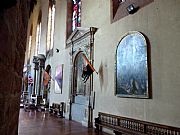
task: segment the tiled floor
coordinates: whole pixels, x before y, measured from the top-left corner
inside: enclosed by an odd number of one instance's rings
[[[55,117],[48,114],[49,113],[41,112],[32,111],[28,112],[25,112],[24,109],[22,109],[20,110],[19,123],[19,135],[94,135],[98,134],[94,132],[94,129],[84,127],[79,123],[72,121],[67,120],[60,118]],[[98,135],[106,135],[108,134],[102,133]]]

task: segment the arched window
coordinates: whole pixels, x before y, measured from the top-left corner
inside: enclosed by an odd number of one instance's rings
[[[28,40],[29,40],[28,43],[28,61],[30,61],[31,52],[32,46],[32,35],[33,29],[33,25],[31,25],[30,32]]]
[[[47,43],[46,50],[47,52],[51,50],[52,48],[53,50],[53,45],[54,41],[53,43],[54,30],[55,18],[55,0],[49,0],[49,9],[48,18],[48,22],[47,37]]]
[[[35,55],[37,56],[39,54],[40,44],[41,30],[41,20],[42,12],[40,11],[38,19],[37,27],[36,32],[36,42]]]

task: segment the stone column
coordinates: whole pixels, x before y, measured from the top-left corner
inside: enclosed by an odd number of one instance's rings
[[[21,92],[22,77],[25,54],[27,34],[27,30],[29,15],[29,10],[28,6],[27,1],[23,0],[7,0],[3,2],[1,2],[0,9],[0,39],[1,43],[0,44],[0,77],[0,135],[18,135],[18,131],[19,109],[20,100]]]
[[[39,57],[35,56],[33,57],[34,69],[34,82],[32,96],[35,97],[36,95],[35,93],[36,89],[36,79],[37,71],[39,70],[38,65],[39,65],[38,58]]]
[[[39,64],[39,85],[38,90],[37,101],[37,105],[40,105],[42,98],[41,92],[42,86],[41,88],[42,84],[42,72],[45,66],[45,61],[46,59],[44,55],[42,54],[38,54]]]
[[[29,85],[28,80],[29,76],[28,76],[30,68],[30,65],[28,64],[26,65],[27,71],[26,69],[25,75],[27,78],[26,82],[27,80],[25,87],[24,86],[23,97],[23,101],[25,104],[29,102],[28,94],[29,95],[28,89]]]

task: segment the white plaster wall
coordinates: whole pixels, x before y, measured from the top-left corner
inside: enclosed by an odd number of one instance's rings
[[[53,102],[58,103],[63,102],[68,103],[69,95],[69,79],[70,61],[69,50],[65,49],[66,43],[66,11],[67,5],[66,0],[56,0],[55,23],[54,39],[54,43],[53,56],[51,57],[47,57],[45,66],[46,65],[50,64],[52,69],[52,77],[54,80],[56,69],[56,67],[61,64],[65,65],[64,66],[63,75],[63,83],[62,94],[59,94],[55,93],[55,81],[51,80],[50,99],[50,106]],[[28,29],[28,35],[29,35],[31,23],[32,24],[33,24],[32,44],[31,64],[33,65],[32,60],[34,55],[36,39],[36,29],[39,12],[41,9],[42,11],[42,16],[41,25],[42,23],[41,31],[40,48],[39,52],[40,54],[44,54],[46,57],[46,49],[47,33],[48,9],[49,1],[42,0],[38,0],[38,3],[36,4],[29,20]],[[55,52],[57,47],[59,49],[59,53]],[[26,55],[26,59],[25,62],[27,61],[27,57]],[[27,51],[26,54],[27,55]]]
[[[40,11],[40,7],[41,5],[40,0],[38,0],[36,5],[35,5],[34,9],[29,18],[28,26],[27,35],[27,43],[26,48],[25,59],[25,63],[23,64],[27,64],[28,57],[29,47],[29,39],[31,28],[32,27],[33,27],[32,30],[31,45],[30,60],[30,64],[31,70],[30,68],[31,73],[30,71],[32,77],[34,77],[34,71],[33,56],[35,55],[36,41],[36,35],[38,20],[39,13]]]
[[[114,23],[110,24],[110,0],[94,0],[93,2],[90,0],[82,0],[82,26],[87,27],[94,26],[99,29],[95,35],[95,58],[94,65],[97,70],[100,68],[101,62],[104,70],[104,80],[102,84],[100,84],[100,80],[98,75],[94,74],[94,89],[96,93],[96,100],[94,114],[96,118],[98,111],[144,120],[165,124],[180,127],[180,110],[179,106],[180,98],[180,94],[179,90],[180,84],[180,73],[179,75],[180,67],[180,52],[179,40],[180,34],[180,0],[156,0],[149,5],[141,9],[133,15],[130,15]],[[119,98],[114,95],[115,89],[115,55],[117,44],[125,33],[132,31],[139,31],[145,34],[150,39],[151,53],[152,83],[152,99]]]
[[[98,111],[144,120],[180,127],[180,109],[179,105],[180,99],[180,94],[179,90],[180,86],[180,62],[178,61],[180,58],[180,48],[179,44],[180,30],[180,0],[154,0],[154,2],[143,8],[133,15],[127,16],[111,24],[110,16],[111,18],[111,0],[86,0],[82,0],[82,27],[97,27],[98,29],[95,35],[94,66],[97,72],[102,64],[103,68],[103,81],[100,81],[100,76],[94,73],[94,90],[96,93],[96,100],[95,104],[94,117],[97,117]],[[120,40],[127,31],[139,31],[145,34],[150,39],[151,53],[152,85],[152,99],[119,98],[114,95],[115,89],[115,56],[117,46]],[[69,81],[70,61],[69,50],[65,49],[66,35],[66,10],[67,6],[66,0],[56,0],[56,13],[55,24],[54,47],[53,57],[47,59],[46,64],[50,64],[52,68],[52,77],[55,77],[55,69],[57,65],[64,64],[63,87],[62,94],[56,94],[54,91],[54,82],[52,81],[50,96],[50,104],[54,102],[61,102],[63,101],[67,103],[69,96]],[[41,0],[42,18],[41,53],[45,54],[47,25],[48,1]],[[56,48],[60,49],[59,53],[56,53]]]
[[[48,11],[49,1],[43,0],[39,0],[42,2],[40,3],[41,5],[42,16],[41,21],[41,33],[40,44],[40,48],[39,52],[40,54],[44,54],[45,56],[46,52],[46,41],[47,37],[46,39],[47,35],[47,23],[48,19],[47,21],[48,17]]]
[[[57,66],[63,64],[63,79],[62,94],[59,94],[55,93],[55,81],[52,81],[51,85],[50,100],[50,104],[54,103],[53,102],[57,103],[64,102],[66,103],[69,98],[69,69],[70,59],[69,52],[65,49],[66,41],[66,11],[67,5],[66,0],[56,0],[56,5],[55,22],[54,41],[53,57],[51,58],[51,62],[49,62],[52,67],[52,75],[53,79],[55,77],[56,69]],[[59,53],[56,52],[56,48],[59,49]]]

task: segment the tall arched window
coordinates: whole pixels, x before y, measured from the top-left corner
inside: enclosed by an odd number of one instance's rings
[[[41,30],[41,15],[42,15],[41,11],[40,11],[38,19],[38,22],[36,32],[36,42],[35,55],[38,55],[39,54],[40,44]]]
[[[53,50],[53,39],[54,31],[55,17],[55,0],[49,0],[49,9],[48,18],[48,22],[47,37],[47,44],[46,48],[47,52],[51,50],[52,48]]]
[[[29,40],[28,43],[28,62],[30,59],[31,54],[32,42],[32,37],[33,25],[31,25],[30,32],[28,40]]]

